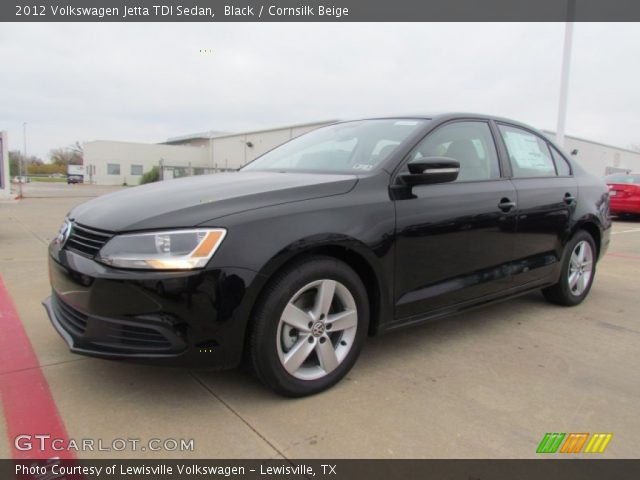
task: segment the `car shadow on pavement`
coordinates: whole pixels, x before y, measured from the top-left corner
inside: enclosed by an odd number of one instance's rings
[[[366,342],[361,356],[353,369],[342,382],[320,396],[332,395],[331,391],[350,389],[349,384],[355,380],[362,382],[372,381],[380,370],[399,371],[405,369],[424,371],[425,378],[429,378],[428,369],[423,368],[432,360],[440,363],[454,352],[458,357],[468,352],[474,361],[478,360],[474,345],[484,344],[489,349],[491,342],[497,345],[510,341],[516,330],[531,317],[546,315],[558,307],[548,304],[538,292],[508,301],[371,338]],[[249,402],[258,408],[262,401],[280,401],[281,397],[262,386],[245,365],[227,371],[190,370],[105,360],[93,360],[82,365],[83,375],[98,378],[102,395],[116,394],[119,398],[124,390],[168,392],[161,395],[154,395],[153,402],[173,404],[185,395],[191,397],[191,388],[185,390],[185,383],[197,383],[197,388],[223,402],[243,396],[243,402]],[[438,359],[431,358],[434,352]]]
[[[369,338],[365,344],[363,351],[354,368],[341,382],[327,392],[321,393],[315,397],[329,395],[337,389],[349,388],[349,383],[355,379],[362,382],[369,382],[368,375],[375,376],[375,372],[381,369],[401,369],[407,366],[407,362],[412,363],[418,368],[422,368],[425,362],[429,362],[428,352],[435,350],[442,352],[448,348],[459,349],[459,342],[472,343],[482,342],[486,337],[491,336],[499,343],[501,335],[508,339],[511,330],[527,320],[523,316],[523,311],[527,311],[526,317],[538,315],[541,309],[553,310],[559,308],[547,303],[539,292],[534,292],[518,298],[482,308],[395,331],[376,337]],[[241,391],[245,401],[252,398],[257,409],[261,401],[282,398],[261,385],[245,366],[233,370],[220,372],[206,371],[192,371],[193,375],[214,393],[224,397],[230,393],[235,397],[234,391]]]

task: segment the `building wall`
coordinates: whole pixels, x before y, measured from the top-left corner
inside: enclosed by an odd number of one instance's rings
[[[132,165],[141,165],[143,174],[163,161],[165,165],[178,166],[207,167],[209,149],[205,147],[175,146],[170,145],[107,141],[93,141],[84,143],[84,163],[86,172],[94,172],[93,176],[85,175],[85,181],[101,185],[122,185],[125,181],[129,185],[138,185],[142,175],[132,174]],[[113,174],[109,173],[109,164],[119,165],[119,174]]]
[[[163,160],[164,166],[181,167],[200,167],[218,169],[236,169],[275,147],[295,137],[319,127],[333,122],[327,121],[310,124],[230,135],[222,135],[207,139],[198,138],[185,140],[181,145],[151,144],[110,141],[93,141],[84,143],[84,164],[86,172],[94,172],[91,176],[87,175],[84,181],[102,185],[122,185],[125,181],[129,185],[138,185],[142,175],[133,175],[131,169],[131,165],[141,165],[144,173]],[[109,174],[109,164],[119,165],[119,174]]]
[[[9,149],[7,132],[2,131],[0,134],[0,198],[8,198],[10,195],[11,181],[9,169],[8,150]]]
[[[607,167],[612,167],[626,169],[636,172],[640,172],[640,153],[626,149],[571,136],[565,136],[564,150],[568,155],[574,150],[578,151],[576,155],[572,155],[571,159],[579,164],[589,172],[597,176],[604,176]],[[555,132],[547,131],[543,131],[551,140],[555,140]]]
[[[142,165],[144,173],[163,160],[165,165],[176,167],[207,167],[214,170],[237,169],[259,156],[277,146],[302,134],[333,122],[333,120],[315,123],[236,134],[218,135],[208,139],[197,135],[192,139],[186,138],[181,145],[154,144],[102,141],[89,142],[85,144],[85,166],[91,171],[91,165],[95,166],[95,174],[92,179],[94,183],[106,185],[119,185],[125,182],[130,185],[138,185],[141,176],[131,174],[131,165]],[[577,148],[578,154],[572,157],[588,171],[598,176],[603,176],[607,167],[627,168],[631,170],[640,172],[640,153],[621,148],[598,143],[566,135],[564,149],[568,153]],[[120,165],[120,172],[117,176],[108,173],[108,163]],[[552,138],[556,135],[546,130],[545,134]]]
[[[263,153],[287,141],[292,138],[289,129],[284,130],[275,130],[268,132],[244,134],[212,139],[212,149],[210,163],[213,168],[239,168]],[[249,142],[252,146],[247,145]]]
[[[625,168],[635,172],[640,172],[640,152],[634,152],[629,150],[587,141],[572,137],[565,137],[565,149],[568,153],[577,148],[578,154],[571,157],[592,174],[599,176],[604,176],[606,167]]]
[[[283,143],[302,134],[333,122],[320,122],[316,123],[276,129],[252,132],[234,135],[219,136],[211,139],[210,164],[211,168],[226,169],[234,169],[239,168],[252,160]]]
[[[208,147],[210,142],[210,138],[195,138],[193,139],[187,139],[179,141],[166,142],[162,144],[177,146],[181,146],[202,147]]]

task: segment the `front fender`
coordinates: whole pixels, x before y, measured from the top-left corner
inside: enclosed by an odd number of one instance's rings
[[[211,261],[208,268],[219,268],[224,265],[248,269],[259,273],[251,289],[257,297],[273,274],[300,255],[317,253],[335,256],[349,264],[359,273],[368,289],[375,285],[372,297],[377,302],[374,306],[382,319],[390,319],[393,278],[393,243],[395,223],[395,209],[385,190],[356,196],[350,194],[270,207],[237,214],[216,221],[215,226],[227,228],[227,235],[222,245]]]

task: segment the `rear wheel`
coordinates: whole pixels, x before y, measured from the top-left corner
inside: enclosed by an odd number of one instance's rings
[[[338,382],[352,367],[358,356],[368,329],[369,310],[366,291],[358,275],[347,264],[328,257],[312,257],[296,264],[277,275],[268,287],[255,313],[250,345],[253,370],[264,384],[281,394],[295,397],[313,394],[328,388]]]
[[[584,230],[580,230],[574,236],[566,247],[566,252],[562,267],[562,272],[558,283],[543,290],[544,297],[552,303],[568,306],[576,305],[582,302],[588,294],[592,285],[596,271],[596,247],[592,236]]]

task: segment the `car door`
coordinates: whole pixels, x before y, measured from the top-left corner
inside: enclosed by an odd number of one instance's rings
[[[498,130],[509,160],[512,176],[512,180],[517,192],[517,206],[518,210],[517,231],[514,255],[514,286],[542,283],[554,278],[562,256],[563,244],[569,233],[571,216],[576,204],[578,192],[577,183],[573,177],[568,163],[556,149],[546,139],[532,131],[517,126],[506,124],[498,124]]]
[[[460,161],[460,172],[456,182],[414,186],[408,198],[396,200],[395,301],[395,316],[397,320],[414,316],[419,316],[494,293],[508,286],[515,234],[515,189],[509,180],[502,177],[494,139],[488,121],[466,120],[447,123],[439,127],[426,136],[409,155],[408,162],[422,160],[430,156],[445,156]],[[400,172],[409,170],[404,166]]]

